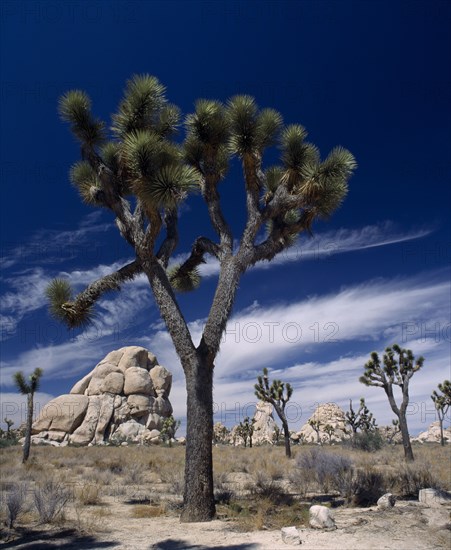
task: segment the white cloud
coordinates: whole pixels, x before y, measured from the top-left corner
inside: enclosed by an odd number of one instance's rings
[[[368,226],[355,230],[342,229],[320,233],[311,238],[305,236],[299,237],[297,243],[276,256],[271,262],[260,262],[251,269],[267,269],[293,262],[322,259],[335,255],[355,251],[385,246],[419,239],[427,236],[433,232],[433,228],[422,228],[409,231],[398,230],[393,222],[386,222],[378,225]],[[216,259],[209,256],[206,263],[200,266],[200,273],[204,278],[219,274],[219,263]],[[186,259],[187,255],[179,255],[178,262]]]
[[[102,223],[98,220],[102,217],[100,212],[94,212],[86,216],[81,220],[77,229],[69,231],[64,231],[48,229],[43,229],[30,236],[25,242],[2,242],[2,252],[0,260],[1,269],[7,269],[17,265],[21,266],[25,263],[29,265],[34,264],[44,265],[59,263],[82,256],[88,258],[94,258],[96,250],[92,242],[93,234],[105,233],[114,227],[114,223]]]

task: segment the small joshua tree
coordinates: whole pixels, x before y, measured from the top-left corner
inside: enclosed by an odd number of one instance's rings
[[[359,408],[357,411],[353,410],[352,401],[350,398],[350,405],[349,410],[345,414],[346,424],[350,427],[344,431],[352,436],[352,442],[355,442],[356,436],[359,429],[364,432],[368,432],[373,431],[377,428],[375,419],[366,405],[364,398],[361,398]]]
[[[431,396],[435,406],[439,420],[440,430],[441,445],[444,446],[445,445],[445,441],[443,433],[443,422],[446,415],[451,405],[451,383],[448,379],[443,382],[438,384],[438,389],[441,394],[434,390]]]
[[[216,422],[213,427],[213,443],[215,444],[222,443],[226,443],[230,432],[228,428],[220,422]]]
[[[169,445],[171,445],[171,441],[175,436],[176,431],[180,426],[180,421],[176,421],[172,415],[165,419],[162,426],[160,433],[160,437],[163,442],[169,442]]]
[[[23,458],[22,462],[24,463],[28,460],[30,451],[31,437],[34,404],[33,404],[35,392],[38,390],[43,371],[37,367],[29,378],[29,382],[27,382],[23,373],[22,372],[18,372],[13,375],[14,382],[20,393],[27,396],[27,414],[26,431],[23,452]]]
[[[265,367],[263,370],[263,376],[258,376],[258,383],[254,385],[255,391],[255,395],[261,400],[272,404],[282,423],[284,433],[285,453],[288,458],[291,458],[290,435],[287,418],[285,412],[286,405],[291,397],[293,392],[293,388],[289,383],[285,383],[279,380],[274,380],[270,386],[269,384],[268,371]]]
[[[245,417],[243,421],[238,425],[236,431],[238,436],[242,438],[244,442],[244,446],[247,447],[247,443],[249,442],[249,447],[252,448],[252,440],[254,429],[255,419],[250,420],[250,417]]]
[[[326,433],[329,439],[329,444],[332,445],[332,436],[333,436],[335,432],[335,428],[331,425],[330,424],[326,424],[324,427],[323,431]]]
[[[365,374],[359,378],[360,382],[368,386],[374,386],[383,388],[388,398],[391,409],[399,419],[399,424],[402,436],[405,457],[406,461],[413,461],[414,457],[407,425],[406,412],[409,401],[409,382],[413,375],[423,366],[424,358],[420,356],[416,361],[411,350],[403,349],[396,344],[391,347],[387,347],[383,356],[382,364],[377,352],[372,352],[370,360],[365,364]],[[402,393],[402,401],[399,407],[396,402],[393,391],[393,385],[400,386]]]
[[[322,442],[320,436],[321,424],[320,420],[310,419],[308,422],[308,423],[312,428],[315,432],[317,437],[317,442],[318,444],[322,444]]]
[[[3,419],[7,426],[6,438],[8,438],[8,440],[11,436],[11,427],[13,426],[14,422],[10,419],[6,417]]]

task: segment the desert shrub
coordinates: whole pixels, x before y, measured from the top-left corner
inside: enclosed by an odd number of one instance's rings
[[[175,469],[173,470],[166,470],[163,472],[161,472],[161,478],[163,482],[168,484],[168,489],[171,494],[182,495],[184,490],[184,473],[180,470]]]
[[[24,509],[26,504],[27,488],[24,484],[20,484],[13,486],[7,495],[5,501],[7,513],[7,517],[8,527],[12,529],[16,520],[19,515]]]
[[[285,492],[280,485],[280,484],[273,480],[269,475],[264,472],[257,472],[255,484],[252,488],[252,493],[257,496],[266,500],[273,504],[283,504],[281,503],[290,504],[293,498]]]
[[[386,492],[386,486],[383,474],[377,471],[373,468],[367,468],[355,470],[347,495],[345,495],[349,503],[355,506],[370,506],[376,503],[379,498]]]
[[[142,483],[143,479],[144,472],[144,468],[142,464],[137,463],[135,464],[131,464],[126,467],[125,472],[125,478],[127,483],[134,484],[138,484]]]
[[[42,523],[51,523],[63,510],[71,495],[69,490],[67,490],[63,484],[48,480],[35,488],[33,493],[35,506],[38,512],[40,521]]]
[[[384,445],[384,440],[382,436],[378,430],[373,431],[360,432],[355,435],[352,441],[352,445],[354,448],[368,452],[373,452],[381,449]]]
[[[396,473],[391,476],[389,481],[391,488],[391,490],[399,496],[405,498],[417,498],[420,489],[429,488],[442,489],[441,484],[432,472],[432,468],[427,464],[417,464],[405,464],[401,466]]]
[[[331,453],[318,448],[313,448],[308,452],[297,455],[295,464],[295,468],[299,469],[304,472],[306,476],[314,479],[321,491],[327,492],[331,489],[340,490],[340,486],[350,474],[352,470],[352,461],[347,457]]]
[[[101,503],[101,490],[100,485],[94,484],[84,484],[79,486],[75,490],[75,495],[78,502],[84,506],[93,505],[97,505]]]

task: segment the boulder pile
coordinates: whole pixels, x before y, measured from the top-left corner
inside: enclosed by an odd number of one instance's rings
[[[32,435],[32,443],[45,443],[60,446],[69,444],[84,445],[101,445],[108,442],[119,443],[129,442],[140,443],[158,443],[164,420],[172,415],[172,407],[168,398],[172,382],[172,374],[165,368],[159,365],[154,354],[142,347],[132,346],[123,348],[111,352],[95,366],[93,370],[73,386],[69,394],[62,395],[50,401],[42,410],[39,416],[33,424]]]

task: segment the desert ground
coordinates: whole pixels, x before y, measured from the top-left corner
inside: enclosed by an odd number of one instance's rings
[[[133,549],[202,549],[227,548],[239,550],[289,548],[281,539],[281,527],[296,526],[299,530],[302,547],[308,549],[414,549],[447,548],[451,546],[450,504],[428,505],[418,502],[418,489],[432,487],[451,491],[451,445],[415,445],[416,462],[411,465],[404,464],[401,446],[386,446],[377,452],[369,453],[339,446],[295,446],[293,460],[285,459],[283,447],[235,448],[222,445],[214,449],[217,519],[208,523],[180,523],[178,518],[183,487],[184,448],[180,446],[168,447],[34,447],[28,464],[21,465],[21,446],[3,449],[0,457],[2,526],[0,548],[39,549],[49,548],[80,549],[114,548]],[[317,530],[309,527],[308,509],[313,503],[329,506],[337,524],[335,530]],[[398,498],[393,509],[380,510],[375,503],[380,494],[389,491]],[[8,504],[18,491],[22,496],[22,506],[11,526]]]

